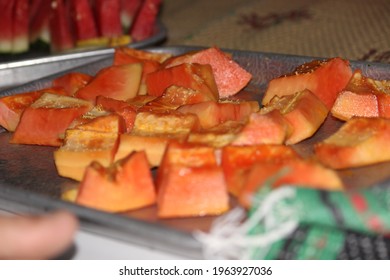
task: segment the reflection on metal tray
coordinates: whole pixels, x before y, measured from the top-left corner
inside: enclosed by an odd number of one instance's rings
[[[49,74],[53,74],[99,60],[109,56],[114,52],[114,48],[103,48],[94,50],[74,52],[70,53],[55,55],[48,55],[44,53],[30,53],[19,55],[11,55],[8,60],[12,59],[14,61],[2,62],[0,61],[0,89],[25,83],[41,78]],[[143,48],[152,46],[162,42],[166,37],[167,31],[164,25],[160,22],[158,22],[155,27],[154,35],[147,39],[142,41],[129,44],[130,47],[137,48]]]
[[[55,208],[66,208],[78,215],[84,229],[103,235],[178,254],[192,258],[202,258],[201,245],[193,237],[192,232],[198,230],[207,230],[215,217],[205,217],[181,219],[169,219],[161,220],[157,219],[155,206],[119,214],[110,214],[69,203],[60,200],[61,189],[77,183],[69,179],[59,177],[56,171],[53,158],[54,148],[48,147],[9,144],[10,133],[4,131],[0,133],[0,205],[7,210],[15,212],[40,212]],[[267,84],[270,79],[289,72],[297,66],[312,59],[308,57],[293,56],[277,54],[239,51],[231,51],[235,60],[253,74],[253,80],[240,95],[243,98],[253,98],[260,100]],[[383,163],[364,168],[358,168],[339,173],[348,187],[363,187],[390,179],[390,163]],[[296,145],[298,152],[307,155],[311,153],[313,143],[325,137],[337,129],[341,123],[329,117],[316,135],[312,138]],[[351,66],[361,68],[366,75],[379,79],[390,79],[390,65],[357,62],[353,62]],[[61,74],[57,74],[28,84],[3,91],[0,95],[8,95],[46,87],[50,85],[52,78]],[[112,63],[112,57],[108,54],[107,58],[73,69],[79,71],[90,74],[94,74],[100,69]],[[189,47],[166,47],[149,49],[154,51],[178,54],[194,49]],[[48,68],[45,74],[50,74],[52,70]]]

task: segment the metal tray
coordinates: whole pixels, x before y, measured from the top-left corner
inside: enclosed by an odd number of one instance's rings
[[[5,59],[3,55],[0,59],[0,89],[22,84],[41,78],[49,74],[53,74],[96,61],[110,56],[114,52],[114,48],[101,48],[101,49],[73,52],[55,55],[50,55],[43,52],[31,52],[19,55],[11,55],[7,57],[8,62],[1,62],[1,58]],[[165,26],[159,20],[155,26],[154,35],[147,39],[129,44],[128,47],[141,48],[150,47],[162,42],[167,37],[167,31]]]
[[[18,213],[25,212],[41,212],[59,208],[65,208],[75,213],[81,219],[81,225],[84,230],[130,242],[196,259],[202,258],[202,249],[200,243],[193,237],[192,232],[198,230],[207,231],[215,217],[158,220],[155,207],[151,207],[119,214],[111,214],[69,203],[60,200],[61,189],[76,183],[69,179],[59,177],[54,166],[53,154],[54,148],[48,147],[9,144],[10,133],[0,129],[0,207],[6,210]],[[306,57],[267,53],[226,50],[232,53],[235,60],[253,74],[253,80],[240,95],[243,98],[255,98],[261,101],[262,95],[269,80],[293,70],[297,66],[314,58]],[[390,179],[390,163],[382,163],[363,168],[350,169],[339,173],[349,188],[364,187],[385,182]],[[312,144],[316,141],[322,139],[337,129],[342,123],[329,116],[326,121],[315,136],[295,146],[298,152],[309,156],[312,151]],[[390,79],[390,65],[359,62],[352,62],[353,68],[361,68],[364,74],[377,79]],[[0,92],[0,96],[13,94],[49,86],[51,79],[63,73],[60,73],[17,87]],[[112,63],[112,56],[71,70],[80,71],[94,75],[98,70]],[[149,49],[158,52],[170,52],[174,54],[180,54],[194,49],[194,47],[162,47]],[[41,75],[51,73],[50,66]]]

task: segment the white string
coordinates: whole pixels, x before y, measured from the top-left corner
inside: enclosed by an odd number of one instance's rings
[[[294,197],[296,193],[294,188],[286,186],[274,190],[267,195],[253,214],[249,218],[245,220],[247,215],[244,209],[237,207],[217,219],[211,226],[209,233],[199,231],[194,233],[194,236],[202,245],[204,257],[207,259],[246,259],[250,257],[251,250],[255,248],[259,249],[268,247],[273,243],[286,237],[292,233],[298,227],[298,220],[296,210],[283,204],[281,202],[287,199]],[[247,235],[250,230],[261,224],[261,222],[264,226],[264,232],[256,235]],[[278,216],[274,216],[277,212]]]

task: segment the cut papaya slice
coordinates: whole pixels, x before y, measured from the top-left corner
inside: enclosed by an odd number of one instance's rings
[[[185,144],[181,144],[177,142],[171,142],[167,149],[158,172],[157,178],[158,200],[157,198],[158,212],[158,217],[162,218],[185,217],[213,215],[221,214],[229,209],[229,198],[227,193],[226,186],[221,167],[217,166],[213,148],[197,145]]]
[[[382,162],[390,160],[390,151],[386,148],[390,140],[390,119],[378,118],[371,118],[355,117],[350,119],[335,133],[323,141],[316,144],[314,148],[316,157],[325,165],[335,169],[339,169],[363,166]]]
[[[124,101],[114,99],[107,97],[102,96],[98,96],[96,100],[96,105],[98,106],[102,106],[102,108],[109,111],[114,112],[121,116],[124,119],[126,127],[126,132],[130,132],[133,129],[135,121],[136,115],[136,107],[131,105],[128,103]]]
[[[93,77],[87,74],[82,73],[78,72],[71,72],[54,79],[52,82],[53,86],[58,87],[62,87],[67,93],[67,95],[72,96],[80,89],[84,87],[91,81]]]
[[[278,110],[274,110],[266,113],[254,113],[250,114],[249,119],[244,125],[241,131],[238,132],[235,139],[233,140],[231,144],[240,146],[245,145],[272,144],[280,144],[284,143],[287,138],[291,133],[292,129],[291,125],[290,125]]]
[[[147,94],[146,77],[148,74],[156,71],[162,67],[160,61],[164,59],[165,55],[163,54],[160,55],[158,54],[155,55],[149,52],[138,50],[133,49],[125,47],[115,49],[113,65],[120,65],[134,63],[142,63],[142,75],[140,88],[138,94],[143,95]]]
[[[76,201],[78,203],[85,206],[109,212],[122,212],[150,206],[156,202],[156,194],[150,169],[144,152],[132,153],[132,154],[107,168],[94,161],[87,169],[84,178],[80,185]]]
[[[205,101],[207,102],[195,103],[197,104],[184,105],[178,108],[177,111],[186,114],[195,114],[199,118],[200,124],[202,128],[207,129],[225,122],[228,121],[246,121],[252,113],[258,111],[259,107],[257,101],[242,101],[238,102],[234,101],[219,102],[211,101]]]
[[[235,139],[237,135],[242,129],[244,125],[243,122],[237,121],[227,121],[223,123],[212,127],[213,128],[199,130],[190,132],[188,136],[187,141],[190,143],[206,144],[212,147],[216,148],[220,148],[225,146],[231,143]]]
[[[73,120],[90,110],[92,108],[92,104],[87,101],[75,98],[48,93],[45,93],[30,106],[24,110],[19,123],[11,139],[10,143],[21,144],[32,144],[39,145],[60,146],[62,143],[62,137],[66,130]]]
[[[312,136],[319,128],[325,120],[329,111],[320,99],[309,90],[307,89],[291,95],[287,95],[280,97],[274,96],[268,104],[262,110],[262,112],[266,112],[270,110],[279,110],[283,117],[290,125],[292,129],[285,142],[287,145],[295,144]]]
[[[239,195],[244,185],[247,176],[247,172],[253,164],[257,163],[273,161],[277,162],[292,158],[299,158],[299,156],[291,147],[283,145],[263,144],[265,145],[235,146],[230,145],[222,148],[221,163],[226,181],[228,190],[232,195],[237,196]]]
[[[146,78],[147,91],[149,95],[156,96],[161,96],[169,86],[175,85],[180,87],[189,88],[194,90],[209,97],[209,99],[216,101],[219,99],[218,90],[214,78],[212,70],[210,65],[192,64],[181,64],[176,66],[159,70],[147,75]]]
[[[361,70],[357,69],[346,87],[338,96],[331,110],[333,116],[342,120],[347,120],[353,117],[390,117],[390,81],[384,80],[377,80],[364,76]]]
[[[273,79],[270,81],[261,104],[267,105],[274,96],[281,96],[293,94],[307,89],[314,93],[326,106],[330,110],[338,94],[348,83],[352,75],[352,71],[350,67],[349,62],[340,58],[334,58],[323,61],[315,60],[299,66],[291,73],[281,77]]]
[[[4,128],[9,131],[14,131],[18,125],[22,112],[43,94],[37,90],[33,92],[23,93],[10,96],[2,97],[0,100],[0,125]]]
[[[241,90],[248,84],[252,77],[253,76],[238,64],[229,56],[216,47],[212,47],[207,49],[173,57],[166,62],[164,67],[170,67],[184,63],[190,63],[207,64],[211,65],[213,71],[220,98],[232,96]]]
[[[187,134],[191,131],[195,130],[199,128],[199,121],[197,116],[193,114],[182,114],[182,113],[173,111],[168,113],[154,112],[148,112],[138,112],[136,116],[135,123],[132,131],[134,134],[145,135],[172,134]]]
[[[59,175],[65,177],[80,181],[82,179],[85,169],[91,162],[96,161],[104,166],[108,166],[113,162],[118,146],[118,140],[119,134],[123,133],[123,119],[119,116],[115,114],[105,114],[105,115],[94,117],[88,121],[75,121],[72,125],[73,128],[65,130],[64,144],[57,150],[54,153],[55,164]],[[86,115],[83,119],[90,119]]]
[[[96,97],[100,95],[119,100],[125,100],[130,99],[136,96],[139,88],[141,78],[142,70],[141,64],[136,63],[134,64],[130,64],[107,67],[99,71],[95,77],[84,87],[78,90],[75,95],[76,97],[94,102],[96,101]]]
[[[238,198],[239,204],[246,208],[250,208],[252,204],[254,196],[258,189],[267,183],[271,183],[272,187],[278,187],[284,185],[289,185],[333,191],[341,191],[344,187],[340,178],[334,170],[327,168],[316,162],[297,158],[288,158],[280,162],[269,161],[255,164],[249,168],[246,179]]]
[[[175,141],[184,141],[187,135],[183,134],[170,134],[148,135],[126,134],[121,134],[120,138],[118,150],[115,156],[115,160],[121,159],[125,157],[133,152],[140,151],[144,151],[146,154],[149,163],[151,167],[156,167],[160,165],[163,156],[167,146],[170,142]]]

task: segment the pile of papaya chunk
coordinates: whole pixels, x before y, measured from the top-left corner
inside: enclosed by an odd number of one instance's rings
[[[101,70],[94,76],[78,72],[70,72],[54,79],[51,87],[0,98],[0,125],[12,134],[9,143],[18,144],[55,146],[54,161],[59,175],[79,182],[77,189],[65,194],[63,198],[88,207],[110,212],[124,212],[156,205],[158,218],[169,218],[219,215],[229,210],[233,196],[242,207],[251,208],[254,193],[273,177],[273,188],[288,184],[333,191],[343,191],[345,187],[336,170],[365,166],[390,160],[390,151],[384,148],[390,140],[390,81],[380,81],[364,76],[360,70],[352,70],[348,61],[337,57],[324,60],[316,60],[300,65],[292,72],[269,81],[261,101],[239,99],[239,94],[254,78],[227,53],[216,47],[206,48],[174,56],[168,53],[154,52],[121,47],[115,50],[113,64]],[[344,122],[341,128],[327,138],[315,143],[312,156],[306,157],[297,152],[294,145],[312,137],[330,115]]]

